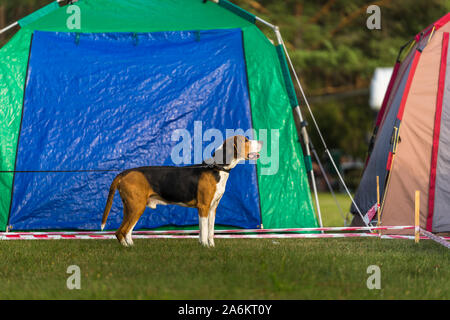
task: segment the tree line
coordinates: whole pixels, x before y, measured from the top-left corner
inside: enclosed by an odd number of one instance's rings
[[[375,113],[371,111],[368,105],[368,89],[375,67],[388,67],[393,65],[400,47],[418,32],[450,11],[450,0],[374,0],[370,2],[362,0],[317,0],[313,1],[301,0],[233,0],[232,2],[280,27],[296,68],[302,80],[306,93],[311,99],[312,108],[329,146],[340,150],[345,155],[364,160]],[[0,28],[5,26],[51,2],[47,0],[0,0]],[[366,21],[369,16],[366,11],[367,7],[374,4],[381,8],[381,30],[369,30],[366,26]],[[4,44],[15,32],[10,32],[0,38],[0,44]],[[320,142],[314,130],[310,128],[312,139],[318,147]],[[262,28],[268,37],[273,39],[275,35],[269,30]]]

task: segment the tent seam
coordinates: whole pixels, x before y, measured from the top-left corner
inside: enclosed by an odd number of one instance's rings
[[[24,81],[23,92],[23,98],[21,112],[21,116],[18,135],[17,138],[16,150],[14,166],[14,170],[15,172],[17,165],[17,161],[19,149],[20,137],[21,134],[23,117],[25,104],[25,99],[27,83],[28,79],[29,67],[33,42],[33,38],[34,34],[31,35],[30,44],[27,65]],[[13,171],[13,177],[11,187],[10,204],[7,222],[6,227],[8,230],[10,223],[11,213],[13,201],[14,190],[15,176],[16,175]]]
[[[249,99],[250,117],[251,125],[254,130],[253,116],[252,105],[251,97],[249,80],[248,73],[248,68],[246,56],[245,52],[246,52],[245,48],[244,33],[242,29],[241,30],[242,50],[244,63],[245,67],[245,73],[247,85],[247,90]],[[258,168],[257,163],[255,163],[256,181],[258,193],[258,200],[260,216],[260,227],[262,230],[263,226],[262,207],[259,181]],[[255,131],[256,133],[256,128]]]
[[[427,231],[431,232],[434,212],[436,179],[437,161],[439,146],[439,142],[442,112],[445,82],[445,76],[447,64],[448,47],[449,39],[449,33],[444,33],[442,42],[441,61],[439,75],[435,117],[432,150],[432,155],[430,173],[429,189],[428,210],[426,229]]]

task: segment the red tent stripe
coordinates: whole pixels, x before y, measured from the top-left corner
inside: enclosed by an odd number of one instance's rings
[[[439,74],[438,87],[434,127],[432,151],[431,167],[430,172],[429,195],[429,206],[427,220],[426,230],[431,232],[432,228],[433,216],[434,212],[435,196],[436,170],[439,145],[439,140],[441,124],[441,120],[443,100],[445,84],[446,69],[447,65],[447,60],[449,37],[449,33],[443,33],[443,39],[441,55],[440,71]]]
[[[387,171],[390,171],[392,162],[392,159],[393,153],[390,151],[388,155],[388,158],[386,168]]]
[[[421,55],[421,51],[417,50],[415,53],[414,57],[408,77],[404,92],[400,106],[397,116],[398,120],[402,120],[403,115],[406,103],[409,93],[412,81],[414,77],[415,72],[419,59]]]
[[[376,125],[374,126],[378,127],[380,124],[386,109],[387,104],[397,76],[401,63],[397,61],[394,67],[392,75],[385,95],[382,104],[381,108],[377,116]]]

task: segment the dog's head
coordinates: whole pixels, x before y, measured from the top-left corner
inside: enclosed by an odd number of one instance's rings
[[[263,145],[262,141],[250,140],[244,136],[238,135],[226,139],[224,143],[217,149],[213,155],[213,159],[215,164],[222,165],[227,169],[233,168],[242,160],[256,160],[260,157],[259,153]]]

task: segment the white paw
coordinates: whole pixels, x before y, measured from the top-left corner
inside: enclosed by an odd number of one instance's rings
[[[199,239],[199,243],[203,246],[205,247],[209,247],[209,244],[207,239]]]
[[[214,239],[213,238],[209,238],[208,241],[209,247],[215,247]]]
[[[124,247],[128,247],[129,245],[123,237],[122,241],[121,239],[120,242]]]
[[[126,236],[125,239],[125,240],[128,245],[128,246],[132,246],[134,245],[131,234],[130,234]]]

